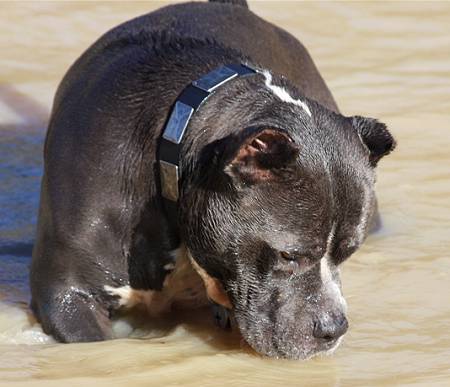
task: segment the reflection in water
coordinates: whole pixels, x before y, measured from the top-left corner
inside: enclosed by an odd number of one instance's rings
[[[228,333],[215,328],[207,311],[169,317],[166,321],[145,321],[137,316],[128,316],[115,322],[115,332],[124,339],[101,343],[65,345],[56,344],[42,332],[26,308],[29,297],[27,275],[36,218],[45,123],[57,83],[73,60],[101,33],[120,22],[158,7],[160,3],[37,3],[0,4],[0,42],[3,46],[0,61],[0,381],[15,381],[19,384],[54,385],[85,383],[100,385],[122,384],[145,385],[243,385],[293,384],[318,385],[387,385],[391,384],[448,385],[450,349],[450,265],[449,254],[450,138],[448,116],[450,109],[450,5],[443,3],[255,3],[251,6],[258,14],[291,31],[306,44],[344,113],[376,116],[387,123],[399,142],[397,151],[380,163],[378,190],[385,226],[344,266],[343,282],[350,308],[350,329],[343,345],[333,357],[318,358],[304,363],[261,358],[242,345],[236,332]]]

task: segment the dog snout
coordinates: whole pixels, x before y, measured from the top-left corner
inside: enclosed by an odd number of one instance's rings
[[[333,318],[327,315],[316,319],[314,323],[313,334],[314,338],[323,339],[329,341],[335,340],[344,334],[345,334],[349,326],[346,318],[343,314]]]

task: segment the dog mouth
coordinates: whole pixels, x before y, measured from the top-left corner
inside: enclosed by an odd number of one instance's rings
[[[246,344],[253,350],[260,355],[275,358],[297,360],[307,360],[319,356],[331,356],[338,348],[341,344],[345,335],[335,338],[316,338],[312,335],[303,333],[308,331],[308,325],[300,326],[287,326],[279,332],[276,328],[276,324],[264,324],[260,327],[258,323],[255,323],[258,319],[249,317],[247,314],[245,318],[241,316],[236,317],[233,309],[229,309],[215,303],[212,303],[211,309],[214,321],[217,326],[224,330],[238,330]],[[296,345],[290,345],[295,341]]]
[[[311,359],[319,357],[319,358],[324,357],[332,356],[342,343],[344,336],[342,336],[337,339],[326,343],[325,343],[323,348],[319,349],[315,352],[314,352],[307,356],[301,359],[294,359],[296,360],[300,360],[304,361],[311,360]]]
[[[238,329],[243,339],[249,347],[258,354],[264,356],[277,359],[296,360],[302,361],[311,359],[315,357],[330,356],[338,349],[342,342],[345,335],[332,339],[315,338],[307,327],[312,324],[282,325],[278,323],[272,324],[263,318],[251,318],[250,322],[247,320],[249,316],[243,317],[230,311],[227,311],[227,319],[221,321],[226,321],[226,325],[221,328],[230,329]]]
[[[329,356],[333,355],[334,353],[342,343],[343,339],[344,339],[345,335],[342,336],[332,342],[328,343],[329,348],[327,349],[325,349],[321,352],[319,352],[315,355],[314,356],[318,355],[322,355]]]

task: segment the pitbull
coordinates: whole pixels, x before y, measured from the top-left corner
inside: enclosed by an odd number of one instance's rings
[[[303,359],[336,349],[347,329],[346,308],[339,276],[339,266],[356,250],[379,219],[374,190],[376,163],[392,150],[396,143],[384,124],[370,118],[343,116],[304,46],[288,33],[255,16],[244,1],[216,1],[172,5],[124,23],[103,35],[69,68],[56,93],[44,149],[45,162],[36,239],[31,266],[31,307],[46,332],[62,342],[98,341],[114,338],[110,317],[120,308],[142,307],[153,317],[174,308],[195,308],[212,302],[219,310],[218,316],[231,316],[246,342],[260,354],[280,358]]]

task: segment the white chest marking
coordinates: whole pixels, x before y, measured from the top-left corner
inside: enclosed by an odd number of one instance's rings
[[[129,286],[125,286],[116,288],[109,286],[104,287],[105,291],[114,296],[118,297],[119,306],[126,308],[140,307],[145,309],[149,315],[156,316],[167,312],[172,309],[187,309],[200,307],[208,304],[205,288],[201,278],[193,268],[189,259],[185,248],[181,247],[173,252],[176,259],[174,266],[170,265],[166,265],[168,270],[174,270],[166,276],[162,291],[135,289]]]
[[[285,89],[279,86],[272,84],[272,76],[269,71],[265,70],[261,73],[265,76],[265,85],[281,100],[285,102],[290,103],[302,107],[307,114],[312,117],[311,112],[307,104],[298,99],[294,99]]]

